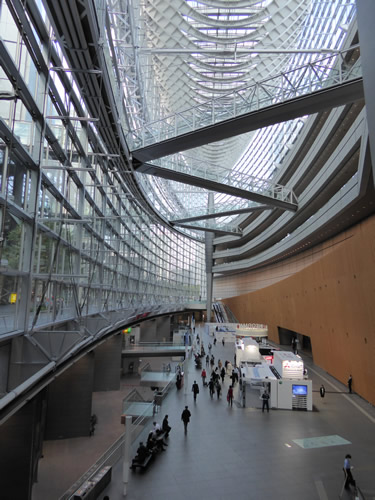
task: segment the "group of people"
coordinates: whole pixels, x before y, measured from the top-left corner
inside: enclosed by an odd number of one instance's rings
[[[149,432],[147,440],[146,445],[142,442],[140,442],[135,456],[132,462],[131,468],[134,468],[136,464],[143,464],[147,458],[152,456],[159,451],[165,451],[165,447],[169,445],[163,439],[168,437],[171,430],[168,419],[168,415],[165,415],[161,425],[155,421],[153,423],[153,429]]]
[[[213,398],[215,391],[219,400],[221,395],[222,390],[222,386],[220,382],[220,377],[223,384],[226,373],[226,369],[222,366],[220,372],[219,370],[220,364],[217,365],[219,366],[212,370],[210,379],[208,383],[206,382],[207,374],[205,368],[203,368],[201,374],[203,386],[208,386],[211,398]],[[229,388],[227,393],[227,397],[228,405],[233,406],[233,387],[235,383],[238,378],[238,373],[233,370],[231,375],[232,383]],[[199,386],[195,380],[192,389],[195,402],[197,395],[199,392]]]
[[[219,358],[217,367],[214,369],[212,365],[211,379],[212,378],[216,379],[221,378],[223,384],[226,374],[230,377],[233,387],[239,380],[239,371],[237,367],[233,367],[229,361],[225,361],[225,365],[223,366],[221,361]],[[203,383],[203,385],[206,385],[206,381],[207,373],[206,369],[203,368],[201,375]],[[214,359],[212,364],[214,364]],[[216,380],[213,381],[216,382]]]
[[[217,341],[216,336],[214,337],[212,346],[211,341],[208,345],[209,354],[206,355],[206,368],[202,369],[201,375],[203,387],[208,386],[211,399],[216,392],[218,400],[220,399],[222,391],[222,385],[224,382],[225,376],[228,375],[231,380],[231,384],[228,389],[227,394],[227,401],[229,406],[233,406],[233,388],[239,380],[239,371],[237,367],[232,365],[230,361],[226,360],[223,367],[222,360],[218,359],[216,368],[214,368],[215,362],[215,357],[211,352],[213,345],[215,346]],[[194,401],[196,401],[197,394],[199,393],[199,387],[195,380],[192,389],[194,396]],[[208,369],[205,369],[211,364],[211,375],[209,380],[207,383],[207,373]],[[222,341],[222,345],[225,346],[225,341],[223,337]]]

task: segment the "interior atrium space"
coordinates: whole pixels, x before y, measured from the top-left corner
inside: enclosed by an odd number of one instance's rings
[[[46,448],[58,440],[91,438],[99,394],[134,385],[142,370],[152,371],[151,351],[128,354],[137,348],[162,349],[159,362],[165,372],[178,355],[185,364],[191,357],[187,334],[209,334],[212,323],[267,325],[268,340],[276,349],[290,349],[290,340],[297,337],[312,368],[345,386],[350,373],[358,405],[372,409],[375,402],[375,208],[374,185],[375,131],[374,0],[0,0],[0,444],[0,497],[5,500],[45,500]],[[74,498],[62,479],[50,499]],[[313,380],[314,393],[319,393],[318,379]],[[76,486],[81,473],[67,486]]]

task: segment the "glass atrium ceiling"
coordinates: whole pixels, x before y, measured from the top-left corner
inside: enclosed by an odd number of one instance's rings
[[[221,97],[221,102],[230,101],[231,92],[248,87],[255,83],[314,61],[340,49],[355,12],[355,0],[203,0],[135,0],[127,2],[120,0],[107,0],[115,52],[123,85],[123,97],[126,106],[128,132],[142,129],[145,124],[162,125],[161,119],[199,105],[204,106],[213,99]],[[304,125],[304,117],[179,153],[178,162],[188,167],[194,164],[195,174],[199,176],[211,171],[223,179],[240,174],[257,178],[257,182],[276,180],[282,172],[284,160]],[[254,206],[258,203],[221,193],[214,193],[214,208],[208,206],[209,190],[149,175],[137,174],[140,183],[151,204],[168,220],[177,220],[211,211],[221,212]],[[242,217],[237,213],[194,223],[194,227],[235,229]],[[176,162],[176,156],[154,161],[158,165]],[[200,239],[204,233],[184,229]]]

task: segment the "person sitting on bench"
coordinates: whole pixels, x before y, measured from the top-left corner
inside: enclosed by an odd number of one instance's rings
[[[159,439],[155,438],[153,431],[150,431],[147,441],[147,448],[152,451],[158,450],[159,451],[165,451],[163,439]]]
[[[171,430],[171,426],[169,424],[168,419],[168,415],[165,415],[165,416],[162,423],[162,429],[165,434],[165,437],[168,437],[169,433]]]
[[[143,443],[144,442],[140,442],[138,447],[136,456],[135,457],[132,462],[132,467],[136,464],[143,464],[146,459],[150,456],[150,452]]]
[[[153,428],[154,438],[155,438],[162,433],[162,430],[160,424],[156,422],[153,422]]]

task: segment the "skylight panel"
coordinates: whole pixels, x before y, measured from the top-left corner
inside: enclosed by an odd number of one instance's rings
[[[140,22],[133,26],[135,40],[142,40],[134,56],[141,73],[123,71],[126,82],[138,78],[143,80],[143,87],[134,85],[124,95],[130,123],[140,123],[148,117],[153,121],[163,114],[161,103],[165,106],[165,114],[172,114],[196,103],[202,105],[233,90],[245,87],[250,83],[304,64],[322,56],[318,54],[277,54],[277,49],[338,49],[344,40],[345,32],[340,26],[350,24],[355,11],[355,2],[345,3],[341,0],[314,0],[295,4],[295,10],[281,19],[278,11],[274,22],[267,7],[273,4],[271,0],[259,1],[256,5],[234,6],[228,1],[225,8],[215,7],[215,1],[210,5],[194,0],[187,0],[182,12],[174,11],[174,3],[165,1],[166,9],[161,9],[160,5],[148,0],[147,7],[141,7]],[[232,170],[268,179],[281,171],[287,157],[303,126],[303,120],[297,120],[286,124],[280,124],[249,134],[249,144],[244,154],[240,154],[244,141],[232,139],[227,143],[212,147],[213,170],[223,156],[239,158]],[[182,204],[187,210],[207,199],[207,195],[203,190],[192,195],[191,188],[160,180],[148,183],[154,206],[165,206],[165,214],[177,209],[176,205]],[[150,56],[145,65],[142,56],[142,48],[161,49],[179,49],[188,51],[175,54],[166,52]],[[113,26],[113,38],[119,40],[124,37],[124,26],[119,18]],[[215,200],[230,200],[229,195],[215,194]],[[232,105],[232,98],[220,100],[223,107]],[[202,149],[202,158],[208,158],[211,146]],[[261,53],[261,48],[275,50],[273,54]],[[295,75],[293,81],[298,82],[301,75]],[[121,58],[119,50],[119,65],[125,65]],[[330,72],[332,63],[323,71]],[[172,190],[177,190],[173,197]],[[254,52],[258,47],[260,52]]]

